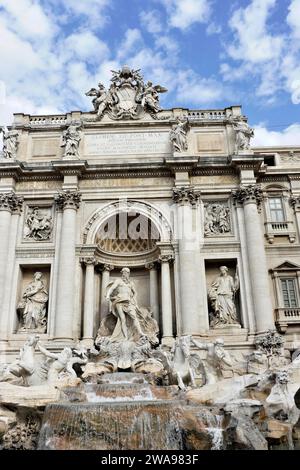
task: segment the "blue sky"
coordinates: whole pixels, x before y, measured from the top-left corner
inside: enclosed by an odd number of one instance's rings
[[[145,78],[167,87],[170,91],[161,98],[162,107],[188,107],[194,109],[222,108],[235,104],[243,104],[243,110],[256,130],[255,145],[300,145],[300,0],[0,0],[0,124],[11,123],[13,112],[38,113],[64,113],[75,109],[90,110],[92,105],[83,93],[101,81],[107,85],[110,78],[110,70],[119,68],[125,63],[135,68],[141,68]]]

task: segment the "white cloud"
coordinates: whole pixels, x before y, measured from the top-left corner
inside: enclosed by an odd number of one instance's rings
[[[208,21],[210,15],[211,9],[211,5],[210,0],[158,0],[165,6],[168,16],[168,23],[171,27],[178,28],[182,30],[186,30],[195,23],[204,23]]]
[[[143,40],[142,35],[139,29],[134,28],[132,29],[128,29],[125,34],[125,36],[122,42],[118,52],[118,59],[121,60],[125,59],[128,56],[133,52],[137,50],[143,43]]]
[[[87,30],[76,32],[67,37],[61,46],[62,54],[69,58],[76,57],[82,60],[91,61],[95,61],[97,64],[109,55],[109,51],[108,47],[105,42],[101,41],[95,34]]]
[[[294,123],[282,131],[272,131],[267,129],[264,124],[260,124],[254,127],[255,131],[255,136],[252,142],[252,147],[269,146],[300,146],[300,123]]]
[[[192,103],[195,105],[212,105],[215,103],[225,99],[226,92],[222,84],[213,78],[207,78],[201,77],[191,70],[181,71],[177,74],[177,96],[181,103],[187,102]]]
[[[163,27],[160,16],[160,12],[157,10],[152,10],[148,11],[142,11],[139,16],[142,25],[149,33],[154,34],[160,33],[163,31]]]
[[[270,14],[277,0],[252,0],[250,4],[245,8],[240,8],[234,12],[230,20],[229,24],[235,35],[235,41],[227,49],[229,56],[236,60],[248,61],[254,64],[260,63],[272,60],[280,57],[284,44],[284,38],[280,35],[272,35],[268,32],[267,21]]]
[[[90,28],[100,29],[108,23],[110,18],[107,13],[107,9],[112,5],[112,0],[63,0],[63,6],[70,14],[78,16],[82,19],[87,18],[89,22],[88,24]],[[52,0],[54,5],[58,0]]]
[[[33,40],[47,38],[51,37],[55,32],[56,28],[38,2],[31,0],[0,0],[0,7],[3,7],[4,11],[2,14],[6,19],[11,29],[23,38]]]
[[[289,7],[289,12],[287,18],[287,22],[291,28],[293,32],[293,36],[298,39],[300,39],[300,0],[292,0]]]

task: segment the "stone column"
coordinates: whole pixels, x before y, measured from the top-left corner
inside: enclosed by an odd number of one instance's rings
[[[154,319],[159,323],[159,304],[158,283],[158,279],[157,268],[156,263],[150,263],[145,266],[148,271],[149,269],[150,279],[150,307],[152,311]]]
[[[23,202],[23,197],[16,196],[13,192],[0,194],[0,340],[5,339],[8,331],[9,299],[11,280],[11,275],[13,267],[13,260],[8,257],[10,250],[13,254],[14,259],[15,253],[15,246],[11,246],[11,250],[9,249],[11,236],[12,213],[20,214]]]
[[[180,296],[181,300],[181,326],[183,335],[199,335],[207,332],[209,327],[207,315],[204,315],[204,301],[201,295],[203,291],[201,284],[201,265],[202,267],[200,252],[199,232],[200,228],[196,223],[196,213],[193,214],[197,207],[197,203],[201,193],[196,191],[191,187],[173,188],[173,198],[177,205],[178,236],[179,259]]]
[[[275,329],[273,309],[271,301],[271,295],[269,285],[268,270],[265,250],[264,237],[260,221],[260,217],[258,211],[263,197],[261,189],[259,185],[249,185],[247,186],[242,186],[237,190],[233,192],[233,197],[236,202],[243,204],[244,208],[244,214],[246,238],[248,255],[249,269],[253,296],[254,312],[256,323],[256,329],[257,333],[262,333],[269,329]]]
[[[164,344],[172,345],[173,341],[173,326],[172,303],[171,285],[170,270],[170,262],[173,261],[173,255],[162,254],[159,259],[161,263],[161,294],[162,324],[162,336]]]
[[[58,208],[63,209],[61,234],[59,255],[60,255],[58,271],[58,285],[56,312],[55,325],[55,339],[60,340],[73,340],[73,327],[74,309],[75,291],[76,245],[76,219],[77,211],[80,205],[81,197],[80,192],[67,190],[60,193],[55,199]]]
[[[97,260],[93,257],[82,258],[82,263],[86,266],[85,279],[84,309],[83,326],[83,340],[88,344],[93,344],[94,336],[94,330],[93,332],[94,324],[94,314],[95,292],[94,288],[95,284],[94,269]]]
[[[106,265],[103,265],[102,275],[101,292],[101,319],[102,319],[109,313],[108,310],[108,303],[106,299],[106,289],[109,282],[110,276],[110,272],[114,269],[113,265],[104,264]]]

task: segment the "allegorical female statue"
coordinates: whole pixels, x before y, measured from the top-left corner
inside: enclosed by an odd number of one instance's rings
[[[64,153],[64,157],[67,158],[80,158],[79,153],[79,146],[81,139],[81,134],[79,131],[80,126],[76,125],[70,125],[67,130],[64,131],[62,137],[62,141],[61,146],[65,149]]]
[[[234,280],[228,273],[228,268],[225,266],[220,266],[220,276],[213,282],[209,291],[208,295],[213,311],[211,323],[211,327],[221,327],[225,325],[230,325],[239,324],[237,314],[235,303],[235,294],[239,288],[239,280],[237,272]]]
[[[45,333],[47,328],[47,317],[46,319],[47,311],[48,294],[42,272],[36,272],[34,275],[33,281],[27,286],[22,296],[22,300],[18,306],[18,310],[21,315],[21,325],[20,330],[23,331],[31,330],[42,333]]]

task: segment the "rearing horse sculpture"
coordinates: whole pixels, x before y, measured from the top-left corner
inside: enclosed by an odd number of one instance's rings
[[[182,390],[186,390],[186,387],[191,384],[192,387],[196,387],[195,376],[195,371],[200,364],[200,358],[195,354],[190,354],[191,336],[183,336],[178,338],[177,338],[170,353],[171,357],[167,353],[163,352],[166,364],[166,368],[168,372],[169,381],[170,385],[177,385]]]

